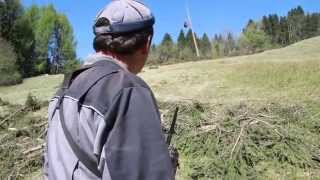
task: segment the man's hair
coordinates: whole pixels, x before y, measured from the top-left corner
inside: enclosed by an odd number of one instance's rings
[[[153,37],[153,28],[151,27],[149,28],[129,33],[123,34],[113,35],[115,34],[105,34],[97,35],[94,39],[93,46],[96,51],[107,51],[118,54],[124,55],[128,55],[132,54],[145,45],[148,41],[149,36]],[[95,26],[99,27],[100,26],[105,26],[109,25],[109,21],[105,18],[101,18],[96,22]]]

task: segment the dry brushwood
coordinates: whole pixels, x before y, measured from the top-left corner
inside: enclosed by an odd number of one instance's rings
[[[24,179],[26,175],[36,171],[41,167],[41,157],[43,153],[44,145],[44,140],[43,139],[46,133],[47,125],[48,124],[44,117],[37,115],[39,113],[31,113],[31,111],[35,111],[40,109],[39,105],[42,107],[47,106],[46,102],[41,103],[36,100],[36,98],[30,96],[29,101],[30,102],[26,102],[24,106],[8,104],[6,105],[12,113],[11,113],[2,119],[0,119],[0,143],[0,154],[1,158],[0,163],[0,179]],[[11,125],[15,125],[18,127],[7,127],[6,123]]]
[[[8,121],[12,119],[20,113],[26,110],[28,108],[24,107],[16,111],[10,115],[0,122],[0,127],[4,127],[2,126]]]
[[[268,104],[261,107],[253,107],[245,104],[233,106],[220,107],[207,107],[204,105],[181,104],[181,114],[179,123],[183,124],[180,128],[177,135],[176,143],[181,155],[188,158],[184,163],[184,167],[188,168],[188,176],[194,179],[234,179],[241,176],[245,179],[254,179],[265,176],[265,172],[260,169],[271,168],[270,163],[277,167],[285,167],[283,171],[290,171],[291,169],[298,169],[302,171],[309,170],[316,173],[319,169],[319,164],[314,164],[320,162],[320,153],[314,153],[314,147],[320,147],[320,144],[315,144],[319,135],[316,134],[318,125],[316,119],[310,118],[310,114],[306,114],[304,109],[298,106],[273,104]],[[171,105],[162,104],[162,109],[167,109]],[[206,108],[198,108],[202,106]]]

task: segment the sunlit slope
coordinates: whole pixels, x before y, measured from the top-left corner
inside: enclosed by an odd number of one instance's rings
[[[214,60],[187,63],[160,67],[159,69],[147,70],[141,75],[152,87],[157,97],[161,100],[167,101],[184,100],[198,100],[203,102],[220,103],[237,103],[243,101],[259,102],[276,100],[293,101],[308,100],[320,97],[320,37],[316,37],[295,44],[285,48],[267,51],[263,53],[253,55]]]
[[[43,101],[48,100],[52,97],[59,87],[63,79],[63,75],[42,75],[44,76],[40,76],[32,78],[24,79],[23,83],[15,86],[5,87],[0,87],[0,98],[15,104],[23,104],[25,101],[29,93],[30,93],[38,98]]]
[[[150,85],[159,100],[164,101],[170,101],[197,100],[203,102],[218,103],[237,103],[243,101],[252,101],[281,100],[298,101],[319,98],[320,94],[320,37],[305,40],[285,48],[267,51],[259,54],[221,59],[186,63],[159,67],[159,69],[152,69],[146,68],[141,75]],[[23,84],[9,87],[0,87],[0,97],[13,103],[23,103],[30,92],[42,100],[49,100],[58,88],[63,78],[62,74],[54,76],[41,76],[33,78],[25,79]]]

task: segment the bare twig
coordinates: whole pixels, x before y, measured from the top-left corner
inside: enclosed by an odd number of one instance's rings
[[[202,133],[206,133],[214,130],[217,128],[217,125],[209,125],[205,126],[202,126],[200,129]]]
[[[10,135],[8,134],[4,134],[0,139],[0,143],[6,138]]]
[[[44,145],[44,144],[37,146],[23,152],[24,156],[25,155],[32,153],[36,151],[39,151],[43,149]]]
[[[48,122],[46,121],[44,122],[39,124],[35,124],[34,127],[40,127],[47,126]]]
[[[245,127],[244,125],[241,129],[241,130],[235,144],[234,145],[231,152],[230,158],[232,158],[234,152],[237,146],[238,145],[243,134],[243,132],[245,128]]]
[[[4,126],[2,125],[6,123],[6,122],[14,117],[19,113],[27,109],[28,108],[24,107],[20,109],[10,115],[2,121],[0,122],[0,126]]]
[[[40,134],[38,137],[38,139],[42,139],[46,134],[47,133],[47,129],[44,129]]]
[[[280,137],[284,137],[284,135],[279,132],[277,128],[274,127],[274,126],[267,122],[262,120],[258,119],[255,118],[256,121],[263,123],[273,129]]]
[[[320,163],[320,154],[318,155],[313,155],[312,160],[316,161]]]

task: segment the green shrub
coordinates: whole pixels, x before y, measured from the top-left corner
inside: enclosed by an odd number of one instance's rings
[[[15,54],[13,49],[10,44],[1,38],[0,39],[0,85],[14,85],[22,82],[22,78],[19,72],[18,71],[16,64],[16,54]]]
[[[40,109],[41,108],[41,104],[38,99],[34,96],[30,94],[29,93],[26,101],[25,104],[26,107],[31,109],[32,111],[36,111]]]

